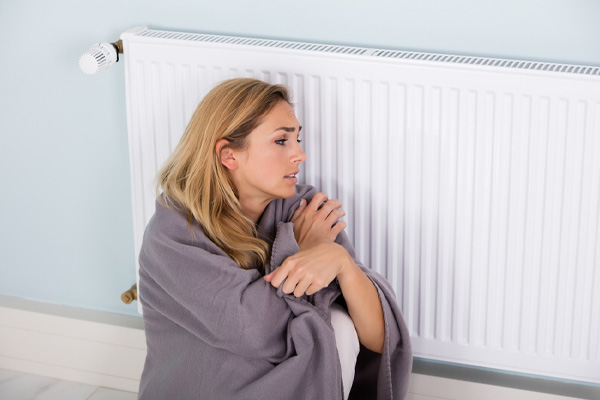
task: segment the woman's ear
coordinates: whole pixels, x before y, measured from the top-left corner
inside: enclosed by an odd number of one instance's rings
[[[238,164],[233,150],[228,146],[229,142],[225,139],[220,139],[216,144],[215,148],[217,155],[220,159],[220,161],[224,166],[230,170],[234,170],[238,168]]]

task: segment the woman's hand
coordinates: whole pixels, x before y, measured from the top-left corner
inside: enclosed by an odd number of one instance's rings
[[[300,297],[305,294],[311,295],[328,286],[333,279],[355,266],[354,262],[344,247],[335,243],[320,243],[307,250],[301,251],[289,257],[278,267],[263,278],[277,289],[285,279],[282,290],[286,294],[293,293],[295,297]]]
[[[344,211],[341,207],[341,202],[336,199],[328,200],[326,193],[316,193],[308,205],[306,205],[306,200],[302,200],[299,207],[294,213],[291,220],[294,226],[294,235],[301,251],[309,249],[321,243],[333,243],[338,235],[347,225],[345,221],[336,221],[345,215]]]

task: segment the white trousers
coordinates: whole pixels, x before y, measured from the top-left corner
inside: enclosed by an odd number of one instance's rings
[[[358,337],[352,319],[343,307],[336,303],[331,304],[331,323],[335,334],[336,344],[340,360],[344,393],[344,400],[348,399],[354,378],[356,361],[360,348]]]

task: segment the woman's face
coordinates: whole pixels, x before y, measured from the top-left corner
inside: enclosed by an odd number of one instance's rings
[[[263,203],[279,198],[289,198],[295,194],[295,185],[298,181],[296,175],[299,171],[299,164],[305,160],[306,156],[299,144],[299,133],[301,128],[292,107],[286,101],[280,101],[263,119],[261,124],[254,129],[248,136],[248,145],[244,150],[235,152],[238,163],[238,168],[232,172],[232,177],[242,201],[247,201]]]

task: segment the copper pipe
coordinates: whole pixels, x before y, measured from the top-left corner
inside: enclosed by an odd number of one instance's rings
[[[119,54],[123,54],[123,44],[122,40],[118,40],[118,41],[111,43],[117,50],[117,51]]]
[[[137,292],[137,284],[133,284],[130,289],[125,292],[121,295],[121,298],[124,303],[129,304],[133,301],[138,299]]]

